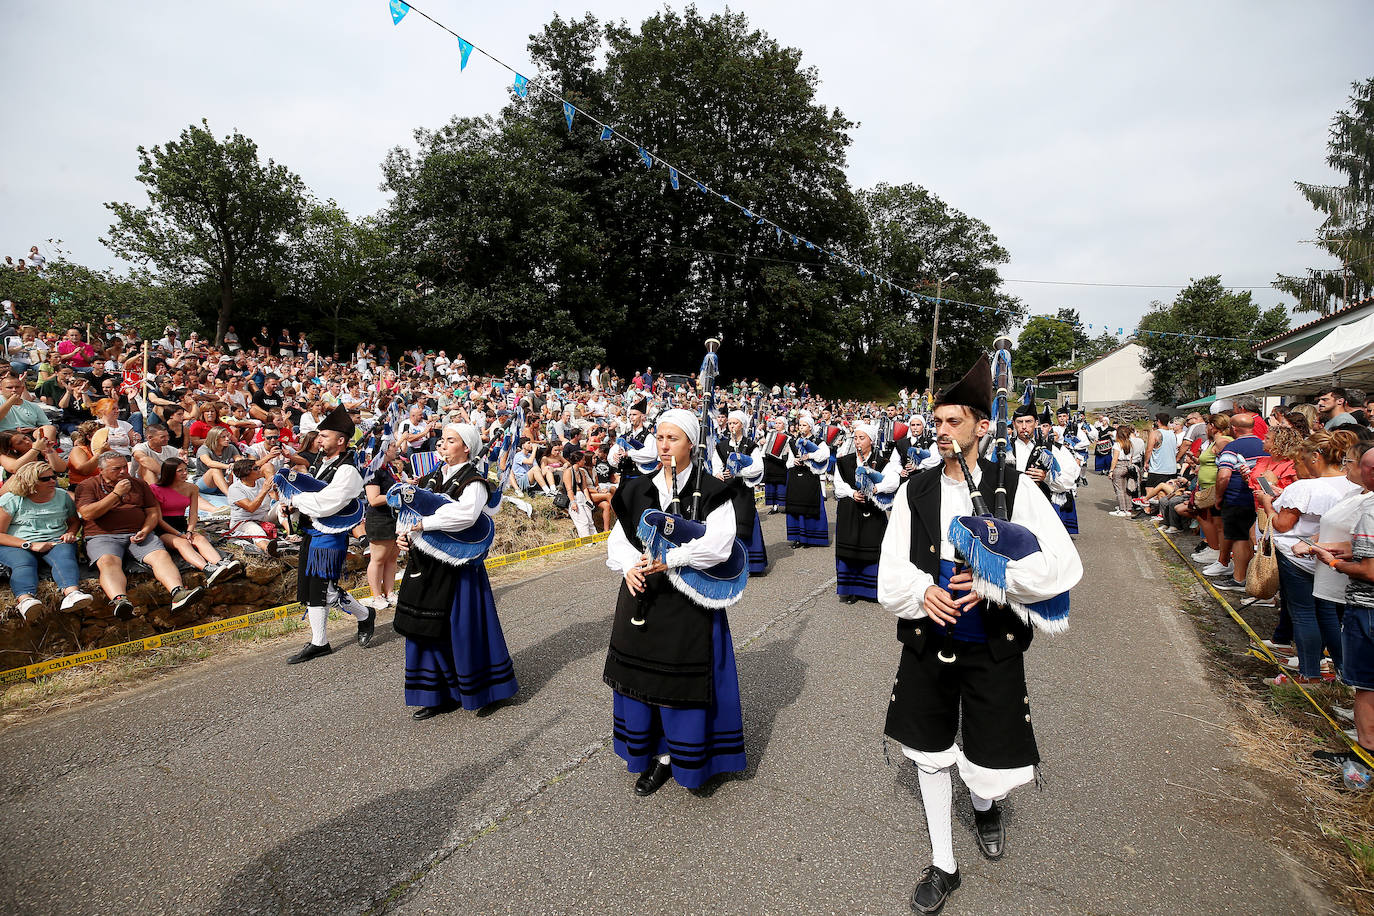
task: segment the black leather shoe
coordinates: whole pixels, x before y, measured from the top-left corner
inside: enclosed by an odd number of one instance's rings
[[[314,645],[313,643],[307,643],[301,651],[287,660],[287,664],[296,664],[308,661],[321,656],[332,654],[332,649],[331,645],[327,643],[321,646]]]
[[[359,621],[357,625],[357,631],[358,635],[357,639],[359,646],[366,647],[371,644],[375,631],[375,627],[378,614],[375,608],[370,608],[371,612],[366,620]]]
[[[656,760],[651,768],[639,776],[634,785],[634,793],[638,796],[644,797],[653,794],[671,777],[671,763],[663,763]]]
[[[1001,858],[1005,850],[1005,830],[1000,806],[995,802],[987,812],[974,811],[975,833],[980,850],[987,859],[994,860]]]
[[[444,713],[451,712],[456,708],[456,704],[447,704],[438,706],[426,706],[418,708],[412,714],[412,718],[417,721],[423,721]]]
[[[794,550],[800,548],[801,544],[798,542],[789,542],[790,548]]]
[[[910,903],[915,912],[931,916],[940,912],[951,894],[961,886],[961,877],[956,867],[955,873],[947,873],[933,865],[926,868],[913,892]]]

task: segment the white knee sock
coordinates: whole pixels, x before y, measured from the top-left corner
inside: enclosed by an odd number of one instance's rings
[[[328,603],[347,613],[352,614],[358,622],[365,621],[373,611],[360,602],[347,591],[333,583],[328,586]]]
[[[328,645],[328,639],[326,631],[327,608],[322,606],[308,606],[306,610],[311,629],[311,644],[318,646]]]
[[[970,797],[974,810],[980,812],[985,812],[991,809],[995,800],[991,799],[985,799],[970,790]]]
[[[945,768],[929,773],[918,767],[918,777],[932,850],[932,864],[949,874],[957,870],[952,843],[952,781],[950,769]]]
[[[670,755],[665,753],[657,756],[657,761],[662,764],[668,764],[670,761]]]

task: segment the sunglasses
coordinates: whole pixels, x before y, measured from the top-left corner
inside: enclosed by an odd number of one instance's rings
[[[44,482],[50,482],[55,481],[56,477],[55,475],[41,475],[37,477],[37,481]]]

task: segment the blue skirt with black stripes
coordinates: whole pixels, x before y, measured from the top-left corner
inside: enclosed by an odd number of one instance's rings
[[[442,706],[455,703],[471,711],[513,696],[519,688],[498,616],[485,566],[479,561],[463,567],[458,574],[448,636],[436,641],[407,638],[405,648],[405,701],[408,706]]]
[[[656,756],[670,754],[674,779],[685,788],[698,788],[717,775],[745,770],[746,765],[742,712],[735,657],[728,621],[724,610],[713,613],[713,697],[709,707],[672,708],[653,705],[617,693],[613,695],[613,746],[616,754],[624,759],[630,772],[641,773],[649,769]]]

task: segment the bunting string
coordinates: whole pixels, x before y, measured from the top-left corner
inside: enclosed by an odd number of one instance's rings
[[[674,165],[616,127],[584,110],[538,78],[527,77],[512,66],[459,34],[407,0],[388,0],[393,24],[399,26],[408,13],[415,13],[457,40],[460,51],[460,72],[466,68],[470,55],[474,52],[513,74],[512,91],[518,98],[528,101],[531,92],[560,103],[568,131],[572,132],[576,115],[600,127],[600,141],[618,141],[633,149],[646,169],[652,170],[657,163],[666,167],[670,186],[678,191],[684,179],[690,187],[733,208],[744,218],[772,232],[777,243],[815,252],[856,272],[861,278],[916,301],[948,307],[956,306],[976,309],[981,313],[1022,316],[1014,309],[927,295],[908,288],[866,265],[812,241],[716,190],[678,165]],[[1133,329],[1128,333],[1123,325],[1113,331],[1106,325],[1076,323],[1053,315],[1031,316],[1088,330],[1098,328],[1119,337],[1176,338],[1204,342],[1255,342],[1255,338],[1220,337],[1187,333]]]

